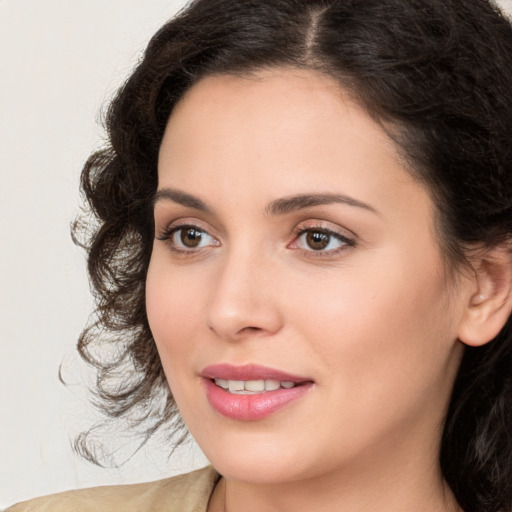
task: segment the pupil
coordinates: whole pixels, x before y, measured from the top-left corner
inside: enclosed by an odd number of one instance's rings
[[[310,248],[314,250],[319,250],[324,249],[328,245],[330,240],[330,236],[324,233],[318,232],[309,232],[307,235],[307,242]]]
[[[202,237],[202,233],[192,228],[186,230],[182,230],[180,237],[183,244],[187,247],[193,248],[198,246],[200,242]]]

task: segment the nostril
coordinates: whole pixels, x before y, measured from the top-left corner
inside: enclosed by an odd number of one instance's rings
[[[240,330],[239,333],[243,333],[246,332],[251,333],[255,333],[259,331],[260,331],[264,330],[258,327],[248,326]]]

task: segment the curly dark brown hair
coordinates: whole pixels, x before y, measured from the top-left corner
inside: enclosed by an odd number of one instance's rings
[[[74,239],[88,251],[88,269],[97,304],[94,319],[81,336],[77,348],[84,359],[98,370],[94,398],[109,418],[128,418],[148,436],[164,425],[186,435],[167,384],[147,320],[145,305],[145,282],[154,236],[152,205],[157,186],[157,157],[166,124],[177,102],[191,86],[206,75],[227,73],[244,75],[264,67],[291,66],[319,71],[332,77],[383,126],[391,127],[395,140],[410,163],[416,177],[429,186],[439,211],[440,234],[448,261],[457,264],[464,260],[466,245],[478,242],[491,247],[512,235],[512,26],[496,6],[485,0],[196,0],[160,29],[152,39],[140,63],[112,101],[105,121],[110,145],[88,158],[80,184],[95,221],[83,216],[74,226]],[[442,471],[461,506],[468,512],[504,512],[512,509],[512,333],[511,320],[489,345],[466,349],[454,389],[444,429],[440,459]],[[100,461],[86,433],[77,440],[78,451],[91,460]]]

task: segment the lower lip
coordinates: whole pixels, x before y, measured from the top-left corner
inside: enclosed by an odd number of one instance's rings
[[[254,394],[233,394],[216,385],[211,379],[204,379],[207,397],[210,404],[215,410],[224,416],[233,419],[247,421],[253,421],[265,418],[292,403],[300,398],[311,389],[313,383],[308,382],[292,388],[288,389],[281,388],[277,390]]]

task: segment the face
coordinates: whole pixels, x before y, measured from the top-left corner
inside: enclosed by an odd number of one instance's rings
[[[147,313],[166,376],[185,423],[213,465],[225,476],[251,482],[295,481],[384,463],[398,466],[413,457],[435,462],[439,434],[461,353],[456,333],[463,311],[454,282],[447,278],[434,224],[434,207],[427,190],[410,177],[393,143],[375,122],[328,78],[304,70],[278,69],[249,77],[220,76],[204,78],[187,93],[170,118],[160,150],[158,192],[154,210],[156,234],[147,280]]]

